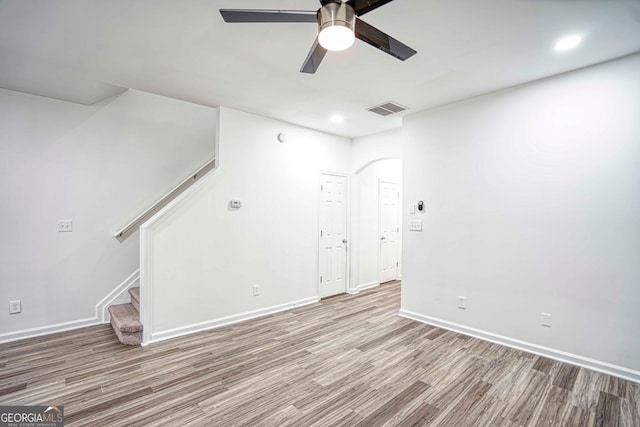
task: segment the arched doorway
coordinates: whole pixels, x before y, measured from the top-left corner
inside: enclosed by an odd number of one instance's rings
[[[352,274],[350,291],[354,293],[377,286],[381,283],[401,278],[401,250],[402,228],[401,224],[402,188],[402,160],[395,158],[380,158],[366,163],[355,172],[353,182],[353,206],[351,218],[352,230],[352,251],[351,256]]]

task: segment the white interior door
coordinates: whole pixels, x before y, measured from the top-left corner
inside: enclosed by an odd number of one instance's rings
[[[399,253],[398,241],[399,231],[399,185],[395,183],[380,181],[379,188],[379,217],[380,239],[380,284],[398,279]]]
[[[319,294],[321,298],[346,292],[347,286],[346,280],[347,272],[347,177],[323,173],[321,177],[320,236],[320,259],[319,265],[320,279]]]

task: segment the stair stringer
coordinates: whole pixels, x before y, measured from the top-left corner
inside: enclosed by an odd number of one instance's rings
[[[110,316],[107,308],[111,305],[121,304],[129,302],[129,298],[128,289],[138,286],[140,279],[140,269],[137,269],[119,285],[100,301],[96,305],[96,315],[100,323],[110,323]]]

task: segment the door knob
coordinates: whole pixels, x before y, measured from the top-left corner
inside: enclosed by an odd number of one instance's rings
[[[379,239],[382,240],[386,240],[386,237],[383,236]]]
[[[343,239],[342,242],[344,244],[346,244],[348,242],[347,239]]]

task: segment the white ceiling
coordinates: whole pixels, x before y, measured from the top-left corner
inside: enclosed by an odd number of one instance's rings
[[[640,0],[395,0],[361,18],[419,51],[404,63],[359,41],[347,52],[329,52],[315,75],[298,73],[318,30],[314,24],[224,24],[218,8],[243,8],[316,10],[320,4],[315,0],[0,0],[0,87],[89,104],[129,88],[211,106],[226,106],[349,137],[357,137],[400,126],[401,116],[381,117],[364,110],[391,99],[416,111],[557,74],[640,51]],[[551,48],[558,37],[576,32],[585,39],[576,50],[561,54]],[[332,124],[328,118],[337,111],[345,116],[344,124]]]

